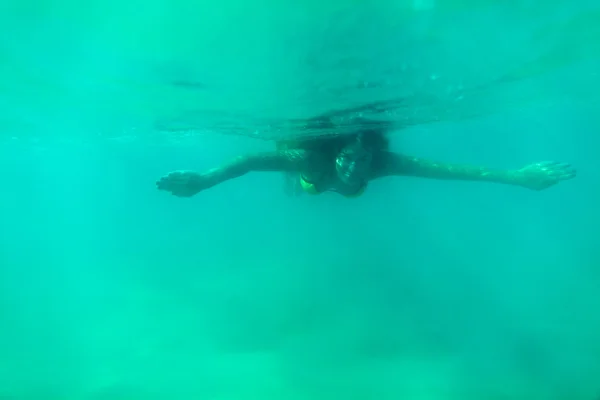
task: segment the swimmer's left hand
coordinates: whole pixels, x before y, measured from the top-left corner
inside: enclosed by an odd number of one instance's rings
[[[534,190],[542,190],[550,187],[562,181],[568,180],[576,177],[576,171],[569,163],[551,162],[540,162],[528,165],[516,171],[519,185]]]

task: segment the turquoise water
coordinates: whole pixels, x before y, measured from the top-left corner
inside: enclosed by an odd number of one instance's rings
[[[596,399],[600,394],[600,309],[598,129],[599,10],[592,2],[540,1],[364,1],[283,3],[264,0],[246,3],[229,0],[218,4],[178,2],[6,2],[0,5],[0,146],[1,185],[0,238],[0,398],[13,399],[378,399]],[[273,148],[272,138],[332,133],[305,125],[303,118],[378,102],[378,111],[343,112],[337,121],[343,129],[354,129],[365,118],[393,124],[392,147],[398,152],[446,161],[513,169],[534,161],[554,160],[574,163],[579,177],[540,193],[501,185],[394,178],[374,182],[364,196],[351,200],[334,195],[287,197],[280,174],[251,174],[185,200],[155,190],[154,180],[173,169],[208,169],[240,154]]]

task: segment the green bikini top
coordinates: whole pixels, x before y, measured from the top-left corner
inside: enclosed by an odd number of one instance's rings
[[[301,174],[300,179],[302,189],[307,193],[312,195],[316,195],[322,193],[316,186],[316,185],[308,181]],[[344,195],[344,197],[351,198],[355,198],[361,196],[365,192],[367,185],[366,183],[360,187],[356,193],[349,195]]]

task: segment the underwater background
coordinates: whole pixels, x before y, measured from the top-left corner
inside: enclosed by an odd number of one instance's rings
[[[6,1],[0,10],[0,399],[205,399],[209,400],[278,399],[543,399],[596,400],[600,395],[600,112],[600,7],[592,1],[366,0],[285,2],[270,0],[206,2],[196,1]],[[281,173],[253,173],[184,200],[155,190],[155,180],[174,169],[209,169],[241,154],[273,149],[275,138],[331,134],[304,124],[305,119],[336,110],[350,110],[365,104],[380,104],[374,109],[342,113],[337,123],[354,128],[364,119],[392,122],[398,127],[390,134],[394,151],[444,161],[513,169],[531,162],[553,160],[573,163],[579,177],[539,193],[502,185],[391,177],[372,183],[364,196],[350,201],[336,194],[292,197],[285,195]]]

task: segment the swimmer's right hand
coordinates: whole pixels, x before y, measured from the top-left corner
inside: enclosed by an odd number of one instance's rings
[[[184,171],[174,171],[160,178],[156,183],[158,190],[163,190],[169,192],[173,195],[179,197],[191,197],[203,190],[209,187],[207,176],[196,172],[183,170]]]

